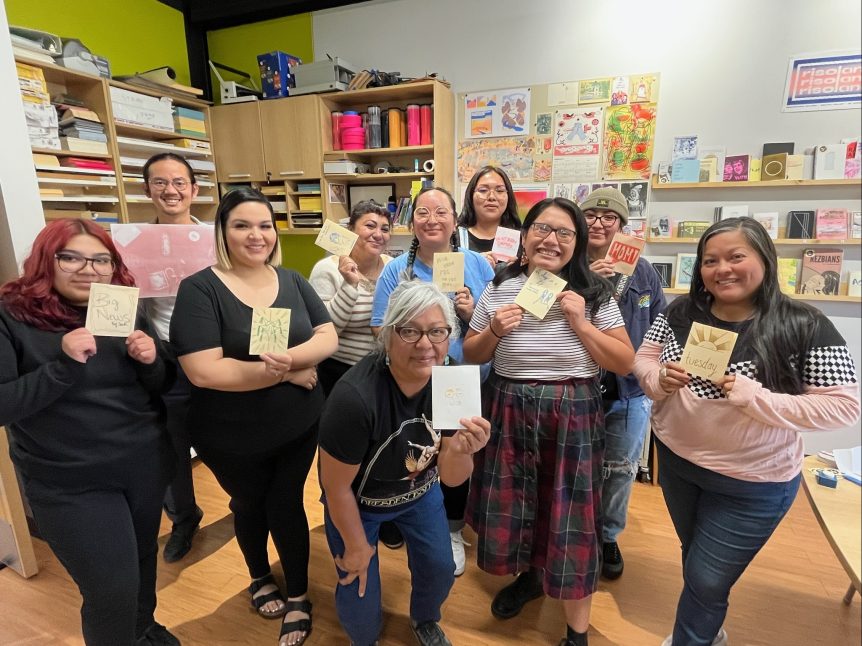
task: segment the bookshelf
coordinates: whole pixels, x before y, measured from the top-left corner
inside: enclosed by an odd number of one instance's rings
[[[816,180],[812,179],[798,180],[774,180],[770,181],[720,182],[674,183],[659,183],[657,175],[652,175],[651,188],[655,190],[680,190],[725,189],[730,190],[748,188],[777,188],[800,187],[862,187],[862,178],[850,179]]]

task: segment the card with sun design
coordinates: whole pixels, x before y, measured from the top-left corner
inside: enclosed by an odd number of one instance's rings
[[[691,328],[680,362],[688,373],[715,382],[719,381],[725,374],[730,360],[731,354],[737,340],[738,334],[734,332],[694,322]]]

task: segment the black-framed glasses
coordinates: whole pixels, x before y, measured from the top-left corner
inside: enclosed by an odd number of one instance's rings
[[[598,219],[603,227],[611,227],[619,220],[619,216],[611,214],[604,214],[600,216],[595,214],[584,214],[585,220],[588,226],[593,226]]]
[[[439,207],[432,211],[424,207],[420,207],[415,210],[413,214],[414,219],[418,221],[427,221],[431,219],[432,213],[435,220],[444,220],[452,215],[452,211],[443,207]]]
[[[487,186],[483,186],[475,189],[474,194],[478,196],[482,199],[486,199],[493,193],[500,198],[507,195],[507,190],[505,186],[497,186],[492,189],[491,187]]]
[[[154,178],[149,180],[148,183],[150,187],[160,191],[164,191],[170,183],[177,191],[184,191],[190,186],[191,182],[187,179],[180,177],[169,180],[162,178]]]
[[[547,238],[552,232],[554,232],[559,243],[567,244],[575,240],[576,234],[574,230],[563,227],[557,228],[552,227],[544,223],[534,223],[530,226],[538,236],[543,239]]]
[[[88,263],[92,266],[94,272],[101,276],[109,276],[113,274],[115,268],[115,264],[112,258],[108,256],[85,257],[78,254],[67,252],[59,252],[54,255],[60,270],[66,273],[76,273],[82,271]]]
[[[422,330],[409,326],[395,327],[395,331],[404,343],[417,344],[423,336],[427,336],[430,342],[434,344],[439,344],[449,338],[451,331],[451,327],[437,327],[426,330]]]

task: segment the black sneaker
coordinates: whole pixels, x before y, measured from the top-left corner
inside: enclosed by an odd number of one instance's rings
[[[437,622],[430,621],[417,624],[411,621],[411,626],[414,634],[420,646],[452,646],[451,642],[447,638]]]
[[[400,530],[394,522],[390,521],[381,522],[379,533],[379,541],[381,542],[387,547],[391,549],[399,549],[404,543],[403,537]]]
[[[622,575],[624,567],[624,562],[617,542],[605,542],[603,545],[603,560],[601,574],[602,577],[609,580],[613,580],[618,578]]]
[[[135,646],[181,646],[181,642],[165,628],[167,627],[154,622],[144,633],[144,634],[135,641]]]
[[[516,616],[527,602],[540,598],[544,594],[541,581],[536,570],[520,573],[515,581],[499,591],[492,601],[491,608],[492,614],[499,619],[508,619]]]
[[[191,549],[192,541],[193,536],[199,527],[203,517],[203,511],[197,506],[195,515],[192,519],[182,524],[174,524],[172,528],[171,534],[165,546],[163,553],[163,557],[166,562],[171,563],[178,561],[184,557]]]

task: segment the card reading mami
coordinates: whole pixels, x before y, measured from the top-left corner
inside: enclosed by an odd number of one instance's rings
[[[719,381],[725,374],[734,347],[738,337],[737,333],[699,323],[693,322],[680,362],[688,373],[715,382]]]

